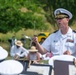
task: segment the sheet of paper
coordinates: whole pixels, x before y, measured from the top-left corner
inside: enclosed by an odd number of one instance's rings
[[[73,65],[69,65],[69,75],[76,75],[76,67]]]
[[[46,67],[44,66],[39,67],[41,66],[29,66],[31,67],[27,69],[27,71],[36,72],[41,75],[49,75],[49,71],[50,69],[47,65]]]

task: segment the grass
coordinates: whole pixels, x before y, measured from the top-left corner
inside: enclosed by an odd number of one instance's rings
[[[48,60],[40,60],[40,63],[47,64],[48,64]]]
[[[48,60],[40,60],[40,62],[38,63],[43,64],[48,64]],[[7,60],[12,59],[9,55],[5,60]]]

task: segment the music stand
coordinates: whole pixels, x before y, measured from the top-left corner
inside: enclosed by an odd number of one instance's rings
[[[73,62],[74,61],[66,61],[54,60],[54,75],[69,75],[69,65],[75,66]],[[74,75],[76,75],[75,73]],[[75,67],[75,69],[76,69],[76,68]]]
[[[52,70],[52,66],[51,65],[39,64],[31,64],[29,69],[28,67],[27,70],[25,74],[28,75],[51,75]]]

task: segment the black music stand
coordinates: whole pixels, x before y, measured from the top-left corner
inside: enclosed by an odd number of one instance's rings
[[[51,65],[43,64],[31,64],[29,69],[28,67],[27,70],[25,73],[25,75],[44,75],[46,74],[44,74],[39,72],[40,71],[44,71],[42,72],[46,71],[48,73],[46,75],[52,75],[51,74],[52,70],[52,66]],[[48,68],[48,69],[47,70],[47,68]],[[36,70],[35,71],[35,69],[36,69]],[[23,73],[22,72],[22,74],[23,74]]]
[[[75,66],[73,62],[74,61],[65,61],[55,60],[54,63],[54,75],[69,75],[69,65],[71,65]]]

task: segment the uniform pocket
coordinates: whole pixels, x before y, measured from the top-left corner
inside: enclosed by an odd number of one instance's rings
[[[55,46],[55,50],[59,50],[60,45],[58,44],[60,43],[55,43],[54,48]]]
[[[68,44],[70,47],[74,47],[76,45],[74,43],[70,43]]]

